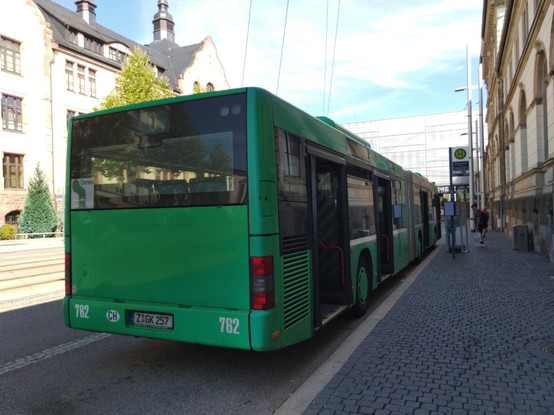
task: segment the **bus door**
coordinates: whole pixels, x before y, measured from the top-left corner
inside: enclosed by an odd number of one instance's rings
[[[394,272],[393,241],[393,230],[391,188],[391,181],[386,178],[376,176],[377,180],[376,193],[377,207],[376,211],[377,217],[378,246],[379,250],[379,278],[381,279],[393,273]]]
[[[429,245],[429,206],[428,193],[420,190],[420,202],[422,218],[423,226],[423,243],[422,250],[426,249]]]
[[[324,158],[315,155],[314,152],[323,153],[323,150],[312,149],[309,159],[310,185],[310,204],[312,233],[313,271],[314,325],[315,329],[322,326],[347,307],[352,300],[350,269],[350,254],[348,233],[346,171],[346,167],[343,160],[333,155],[328,155]]]
[[[434,214],[435,223],[436,231],[435,240],[437,240],[441,238],[442,232],[441,226],[442,220],[441,216],[440,195],[436,193],[433,197],[433,206],[435,211]]]

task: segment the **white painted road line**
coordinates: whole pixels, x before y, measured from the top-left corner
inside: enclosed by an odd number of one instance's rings
[[[44,360],[67,352],[87,345],[110,336],[110,334],[104,333],[97,333],[78,340],[59,345],[42,351],[25,357],[14,360],[0,366],[0,375],[13,371]]]

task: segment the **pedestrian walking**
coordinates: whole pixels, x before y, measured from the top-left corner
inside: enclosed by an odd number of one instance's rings
[[[478,228],[480,235],[480,244],[484,244],[485,235],[487,231],[489,219],[489,214],[486,208],[483,208],[479,213],[479,217]]]

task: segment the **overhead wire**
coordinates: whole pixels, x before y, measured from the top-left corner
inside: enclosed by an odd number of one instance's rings
[[[289,0],[287,0],[287,4],[286,9],[284,26],[283,31],[283,32],[280,61],[279,64],[278,75],[276,91],[276,95],[278,95],[279,89],[281,71],[283,56],[284,47],[286,31],[288,15],[289,5]]]
[[[325,37],[324,75],[323,102],[323,113],[328,115],[330,110],[331,94],[333,80],[338,34],[339,24],[340,18],[341,0],[338,0],[337,14],[335,27],[334,42],[330,77],[329,86],[328,88],[329,92],[327,95],[327,65],[329,20],[330,0],[327,0],[326,30]],[[276,89],[276,96],[279,93],[280,81],[286,35],[290,0],[287,0],[281,48]],[[247,51],[251,18],[252,6],[252,0],[250,0],[247,34],[245,48],[242,80],[242,84],[244,87],[244,80],[247,56]],[[326,98],[327,100],[327,111],[325,111]]]
[[[341,0],[339,0],[338,3],[337,15],[335,31],[335,35],[332,61],[330,78],[328,99],[327,112],[326,116],[327,115],[329,115],[331,98],[332,87],[334,70],[336,51],[336,47],[338,35],[339,21],[341,4]]]
[[[242,74],[241,87],[244,87],[245,70],[246,68],[247,55],[249,36],[250,26],[251,20],[252,4],[253,0],[250,0],[249,12],[248,17],[248,21],[246,38],[244,56],[243,69]]]
[[[327,55],[328,39],[329,11],[329,1],[331,0],[327,0],[326,19],[325,32],[324,65],[323,88],[323,97],[322,114],[324,114],[325,116],[326,97],[327,82],[326,78],[327,72]]]

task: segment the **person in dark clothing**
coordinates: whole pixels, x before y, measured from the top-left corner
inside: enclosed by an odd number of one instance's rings
[[[489,215],[489,214],[486,208],[483,208],[479,213],[478,229],[480,234],[480,244],[484,244],[485,235],[488,227]]]
[[[479,220],[479,216],[480,212],[478,208],[476,203],[473,203],[471,206],[472,211],[473,209],[473,227],[472,232],[476,232],[478,228]]]

